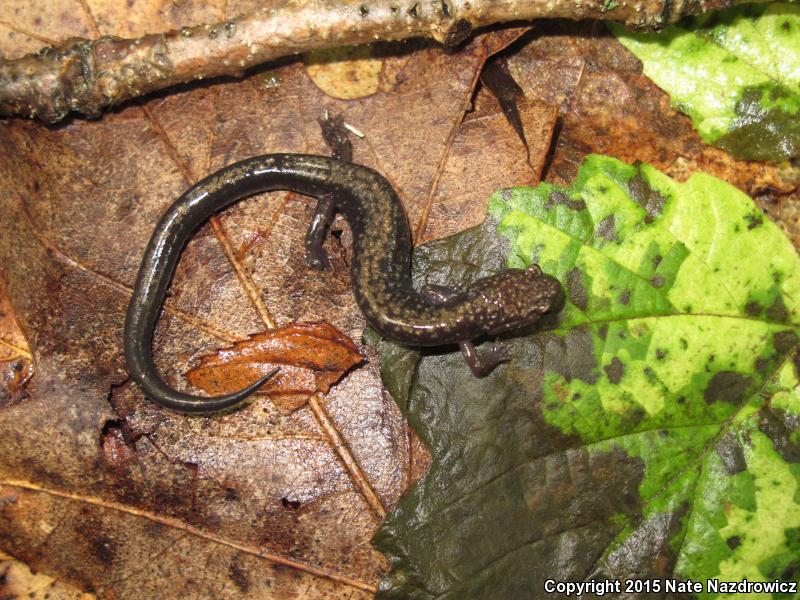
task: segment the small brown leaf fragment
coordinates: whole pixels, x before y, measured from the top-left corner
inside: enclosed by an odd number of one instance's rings
[[[17,404],[25,397],[25,389],[34,372],[32,358],[28,344],[20,328],[4,287],[0,284],[0,409]]]
[[[232,346],[220,349],[215,354],[203,356],[199,365],[186,373],[187,381],[213,395],[224,394],[243,388],[278,366],[281,371],[257,393],[280,397],[289,402],[287,408],[297,408],[305,403],[305,396],[318,392],[325,393],[338,381],[347,370],[362,362],[363,358],[355,344],[336,328],[325,322],[295,324],[251,335],[248,339],[237,342]]]
[[[28,598],[36,600],[46,599],[51,600],[96,600],[96,595],[82,592],[78,589],[66,583],[53,578],[43,573],[36,573],[25,564],[4,553],[0,552],[0,598],[7,599]]]
[[[104,464],[109,467],[115,470],[124,471],[135,459],[135,446],[132,440],[127,439],[123,427],[119,421],[109,421],[103,429],[100,437],[101,453]]]

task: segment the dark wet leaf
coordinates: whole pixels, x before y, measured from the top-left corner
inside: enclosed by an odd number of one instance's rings
[[[797,361],[800,315],[800,261],[791,244],[743,193],[713,177],[697,174],[680,184],[647,165],[631,166],[606,157],[591,156],[570,188],[548,185],[499,191],[490,202],[490,216],[481,227],[420,247],[415,254],[416,283],[462,284],[499,268],[506,256],[511,267],[537,263],[564,283],[569,301],[561,317],[534,333],[506,340],[513,360],[484,379],[474,379],[457,352],[418,354],[378,341],[386,385],[432,452],[431,472],[407,494],[376,536],[377,546],[388,555],[394,568],[380,586],[380,598],[544,598],[544,580],[659,578],[750,580],[792,579],[800,566],[800,494],[800,391]]]

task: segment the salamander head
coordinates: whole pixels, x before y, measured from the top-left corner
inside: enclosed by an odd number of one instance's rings
[[[563,307],[564,295],[561,285],[558,280],[543,273],[537,264],[524,269],[509,269],[500,273],[477,280],[468,289],[467,293],[480,302],[483,328],[486,334],[493,335],[526,327],[534,323],[546,314],[556,312]]]

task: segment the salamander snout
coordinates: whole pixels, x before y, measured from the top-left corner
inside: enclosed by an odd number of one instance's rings
[[[558,280],[542,272],[538,265],[533,265],[525,269],[509,269],[490,277],[474,282],[472,289],[479,288],[485,304],[486,333],[493,335],[514,329],[523,328],[534,323],[544,315],[558,311],[563,307],[564,295],[562,287]]]

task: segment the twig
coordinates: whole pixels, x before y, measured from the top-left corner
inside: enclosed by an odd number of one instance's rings
[[[132,98],[184,82],[223,75],[241,75],[245,69],[273,59],[315,49],[428,36],[450,47],[459,44],[477,27],[512,21],[555,17],[576,19],[591,18],[615,20],[640,29],[656,29],[682,17],[740,3],[746,0],[315,0],[288,0],[254,13],[219,23],[130,39],[105,36],[95,40],[72,39],[57,48],[51,47],[15,60],[0,60],[0,116],[21,115],[55,123],[72,111],[95,117],[105,109]]]

